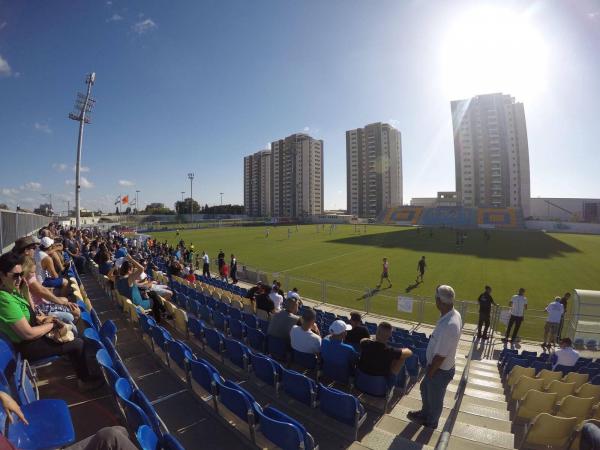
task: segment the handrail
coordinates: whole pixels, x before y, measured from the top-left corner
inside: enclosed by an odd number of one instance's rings
[[[463,370],[461,378],[455,397],[455,403],[446,421],[440,437],[435,447],[435,450],[446,450],[456,419],[458,415],[468,380],[470,365],[475,347],[476,337],[474,335],[467,358],[467,361]]]

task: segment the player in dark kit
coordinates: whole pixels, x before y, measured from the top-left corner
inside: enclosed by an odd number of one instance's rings
[[[418,275],[417,273],[416,283],[423,282],[424,275],[426,267],[425,256],[422,256],[418,263],[417,269]]]
[[[381,275],[380,281],[377,287],[378,288],[380,288],[383,281],[385,279],[387,280],[389,285],[388,287],[392,287],[392,284],[389,277],[389,265],[387,259],[388,258],[383,258],[382,274]]]

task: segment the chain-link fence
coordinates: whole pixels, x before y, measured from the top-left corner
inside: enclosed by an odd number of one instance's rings
[[[14,242],[18,238],[29,234],[48,224],[52,221],[51,217],[42,216],[30,213],[0,210],[0,249],[3,252],[9,248]]]

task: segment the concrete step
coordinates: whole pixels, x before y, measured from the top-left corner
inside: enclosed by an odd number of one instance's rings
[[[489,399],[482,396],[487,394],[483,391],[470,390],[467,388],[465,395],[462,400],[462,404],[468,403],[478,405],[489,408],[494,408],[502,410],[507,410],[507,405],[505,399],[499,400],[497,395],[493,394],[491,395],[496,397],[496,399]],[[451,408],[455,405],[455,392],[448,389],[444,398],[444,406]],[[421,399],[419,387],[415,386],[405,397],[412,397],[419,400]]]
[[[510,433],[512,423],[508,420],[499,419],[482,415],[471,414],[467,412],[459,411],[455,421],[474,425],[488,429]],[[395,406],[389,414],[393,417],[408,421],[407,414],[412,410],[400,404]],[[446,421],[452,410],[445,408],[443,409],[439,424],[439,429],[443,429]]]
[[[349,449],[356,450],[370,449],[371,450],[433,450],[437,441],[432,440],[431,444],[425,444],[407,435],[407,437],[383,430],[374,427],[369,433],[365,435],[359,444],[359,447],[349,447]]]
[[[482,370],[475,368],[470,368],[469,374],[469,378],[473,376],[475,376],[479,378],[485,378],[493,380],[495,380],[501,383],[501,378],[500,374],[497,370],[495,371]]]
[[[471,445],[467,446],[464,441],[462,448],[495,448],[514,449],[515,445],[514,441],[514,437],[511,433],[489,429],[475,425],[463,423],[456,421],[452,429],[452,436],[460,438],[466,441],[470,441]],[[434,445],[438,441],[442,429],[432,430],[428,429],[410,421],[396,418],[389,415],[384,415],[376,425],[376,428],[407,438],[417,442],[429,445]]]
[[[464,395],[473,397],[484,400],[489,400],[502,403],[506,403],[506,398],[503,390],[483,387],[475,385],[468,385],[465,390]],[[447,395],[451,393],[452,397],[457,392],[460,380],[454,381],[447,386]],[[419,390],[421,381],[411,390],[412,393],[415,389]]]
[[[505,421],[510,421],[510,413],[507,408],[502,409],[495,407],[484,406],[475,402],[463,399],[460,407],[460,411],[466,413],[495,419]],[[420,410],[422,405],[420,398],[416,398],[410,396],[406,396],[401,399],[399,404],[397,405],[410,410]],[[447,405],[444,403],[444,411],[447,415],[454,405],[454,403]]]

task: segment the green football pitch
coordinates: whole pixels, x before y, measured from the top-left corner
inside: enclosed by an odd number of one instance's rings
[[[176,244],[181,238],[188,245],[193,242],[197,254],[205,250],[213,260],[221,248],[228,256],[234,252],[239,263],[266,273],[269,280],[275,277],[288,283],[289,287],[297,286],[303,296],[362,310],[369,308],[370,312],[416,320],[420,312],[416,310],[411,314],[397,312],[396,296],[432,299],[437,284],[448,284],[454,287],[459,300],[475,301],[486,284],[493,287],[492,295],[497,303],[505,305],[519,287],[526,287],[529,309],[521,334],[540,338],[545,316],[542,310],[555,296],[574,289],[600,290],[600,236],[524,231],[491,231],[489,241],[481,230],[469,230],[462,245],[456,245],[456,231],[448,229],[419,230],[405,227],[370,225],[366,226],[338,225],[332,231],[330,226],[304,225],[299,227],[282,225],[266,227],[228,227],[151,233],[158,240]],[[388,257],[392,287],[388,289],[386,282],[378,289],[383,257]],[[416,284],[417,263],[421,256],[426,256],[427,266],[424,282]],[[426,303],[422,316],[426,322],[436,321],[437,313],[432,303]],[[476,308],[470,306],[465,317],[467,322],[475,322],[477,318]],[[373,290],[367,301],[366,290]]]

